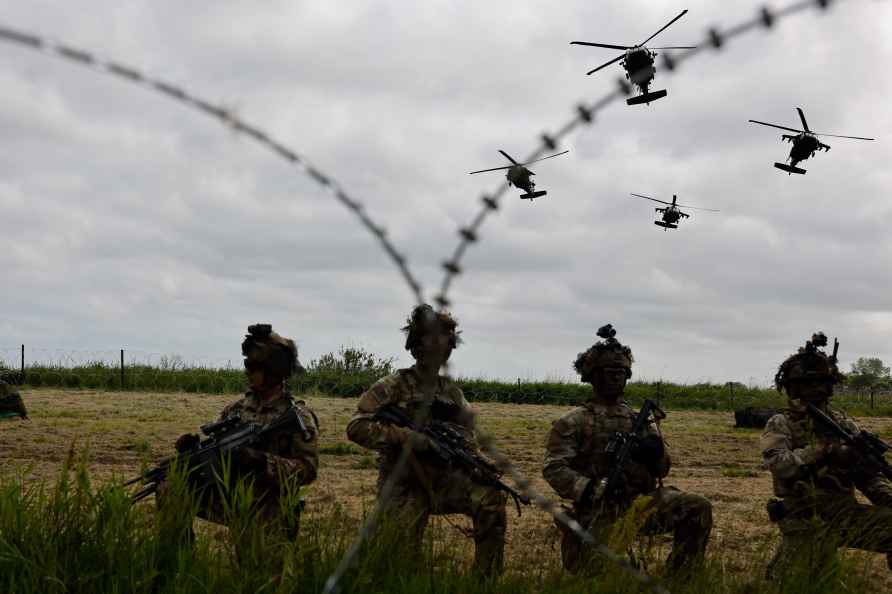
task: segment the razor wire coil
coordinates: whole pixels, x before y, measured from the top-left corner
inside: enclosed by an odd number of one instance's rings
[[[103,70],[117,77],[146,86],[216,118],[236,131],[247,135],[298,167],[352,212],[366,229],[371,232],[396,266],[419,304],[424,301],[421,286],[412,275],[406,264],[406,258],[387,239],[385,230],[369,217],[362,204],[348,196],[333,179],[323,174],[296,153],[258,128],[244,122],[229,110],[206,101],[174,85],[147,76],[135,69],[110,61],[99,60],[88,52],[0,26],[0,39],[49,53],[88,66]],[[490,436],[478,431],[480,443],[484,450],[510,474],[520,490],[534,501],[538,507],[569,528],[580,538],[647,588],[660,594],[668,594],[666,590],[652,578],[634,567],[603,544],[596,544],[594,537],[574,520],[564,515],[552,501],[535,492],[530,483],[498,449]],[[717,28],[710,28],[703,43],[674,55],[663,52],[662,66],[670,73],[677,71],[680,64],[709,49],[721,52],[729,40],[759,28],[770,30],[782,19],[812,8],[827,9],[832,0],[800,0],[778,10],[762,7],[754,18],[722,31]],[[442,310],[451,304],[448,295],[455,279],[462,271],[462,259],[471,244],[480,241],[480,230],[487,217],[498,210],[501,198],[510,187],[506,181],[493,192],[481,196],[482,207],[469,225],[458,228],[459,241],[450,258],[440,263],[445,273],[435,300]],[[617,100],[630,94],[632,85],[620,77],[612,91],[589,105],[581,103],[576,106],[574,117],[551,134],[543,133],[536,148],[523,162],[532,161],[557,148],[564,139],[577,128],[595,123],[600,112]],[[412,447],[404,447],[389,480],[385,482],[374,508],[360,528],[358,535],[325,585],[325,593],[339,592],[340,581],[359,553],[361,545],[372,532],[381,510],[380,502],[393,490],[395,480],[408,462]]]
[[[603,544],[596,544],[593,536],[574,520],[563,514],[553,502],[535,492],[529,480],[525,479],[495,445],[494,440],[478,430],[478,438],[485,451],[502,465],[503,469],[509,472],[519,489],[541,509],[566,526],[586,543],[591,544],[597,552],[615,564],[651,591],[661,594],[668,594],[667,590],[649,576],[636,568]],[[716,28],[709,29],[706,42],[672,56],[663,52],[663,63],[671,73],[677,71],[679,65],[709,48],[720,51],[729,40],[759,27],[770,30],[779,20],[815,7],[821,10],[827,9],[832,0],[800,0],[776,11],[763,6],[754,18],[722,31]],[[460,239],[450,258],[442,262],[441,266],[445,272],[439,291],[433,298],[442,310],[451,305],[448,295],[454,280],[461,272],[462,258],[471,244],[480,241],[480,230],[487,217],[498,210],[500,199],[511,186],[504,180],[495,191],[481,196],[482,207],[469,225],[459,228],[458,233]],[[577,104],[575,116],[553,133],[541,133],[538,147],[521,162],[533,161],[558,148],[560,142],[578,127],[595,123],[597,115],[608,106],[632,92],[632,84],[620,77],[614,89],[590,105],[583,103]],[[408,455],[402,455],[393,473],[382,489],[376,507],[360,528],[359,534],[335,571],[328,579],[324,592],[330,594],[338,592],[340,580],[359,552],[361,543],[370,533],[380,511],[380,502],[393,489],[392,480],[408,461]],[[631,73],[629,78],[634,80],[636,73]],[[403,452],[409,452],[410,448],[404,447]]]
[[[708,30],[705,40],[693,48],[672,54],[666,50],[662,52],[662,64],[670,73],[675,72],[682,63],[710,49],[717,51],[722,50],[729,40],[756,29],[771,30],[779,20],[813,8],[825,11],[833,0],[800,0],[778,10],[773,10],[766,6],[759,9],[755,17],[722,31],[714,27]],[[470,244],[480,240],[480,230],[487,217],[498,210],[500,199],[511,187],[504,181],[494,192],[482,196],[483,207],[468,226],[459,229],[460,240],[450,258],[441,263],[444,274],[439,291],[433,298],[442,310],[452,305],[448,295],[456,277],[462,272],[462,259]],[[538,147],[521,162],[532,161],[559,147],[561,141],[578,127],[594,124],[598,114],[608,106],[631,93],[632,85],[623,78],[618,78],[615,89],[589,105],[583,103],[577,104],[575,116],[553,133],[544,133],[540,136]],[[635,79],[637,72],[629,74],[631,79]]]

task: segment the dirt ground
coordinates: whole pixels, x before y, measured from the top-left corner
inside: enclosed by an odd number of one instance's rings
[[[31,421],[0,420],[0,474],[8,474],[25,465],[31,465],[29,478],[54,478],[73,443],[76,449],[89,448],[91,470],[96,481],[135,477],[143,459],[156,460],[172,453],[174,440],[183,433],[196,432],[199,425],[216,418],[220,410],[236,397],[177,393],[157,394],[51,390],[28,391],[24,394]],[[733,429],[733,414],[726,412],[669,411],[669,418],[661,425],[673,457],[673,467],[665,484],[705,496],[713,503],[715,524],[709,551],[733,573],[756,571],[770,557],[779,536],[776,529],[768,520],[764,504],[771,495],[770,476],[759,468],[758,430]],[[373,505],[376,473],[373,456],[347,441],[344,430],[356,404],[354,400],[311,396],[308,402],[318,415],[322,427],[320,475],[307,492],[307,509],[322,513],[337,504],[358,517]],[[475,404],[480,427],[493,436],[500,448],[534,484],[538,491],[551,497],[555,494],[541,477],[544,439],[552,421],[570,409],[562,405]],[[547,513],[526,507],[521,518],[510,507],[507,552],[509,570],[560,563],[558,533]],[[469,525],[459,518],[430,524],[446,540],[463,538],[455,526]],[[892,438],[892,418],[858,419],[861,427]],[[871,554],[866,560],[882,586],[892,589],[883,557]]]

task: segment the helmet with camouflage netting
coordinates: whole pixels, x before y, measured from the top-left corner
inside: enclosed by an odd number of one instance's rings
[[[272,375],[286,379],[295,373],[304,373],[304,369],[298,359],[298,350],[293,340],[281,336],[273,331],[270,324],[253,324],[248,327],[248,332],[242,344],[242,353],[245,358],[244,365],[248,371],[259,369]]]
[[[400,329],[406,333],[405,349],[412,352],[420,345],[422,336],[433,330],[446,333],[449,337],[449,347],[456,348],[461,342],[460,333],[457,329],[458,323],[447,311],[436,312],[429,304],[421,304],[414,308],[407,319],[406,325]]]
[[[782,362],[775,376],[775,387],[780,391],[794,381],[812,379],[825,379],[833,385],[842,382],[844,377],[837,367],[836,353],[828,355],[820,349],[827,346],[828,341],[826,335],[819,331],[792,355]]]
[[[631,367],[634,359],[630,348],[620,343],[615,337],[616,331],[610,323],[598,329],[597,336],[603,339],[597,342],[585,352],[579,354],[574,362],[573,367],[580,375],[582,380],[586,381],[593,371],[599,368],[616,367],[625,369],[627,379],[631,377]]]

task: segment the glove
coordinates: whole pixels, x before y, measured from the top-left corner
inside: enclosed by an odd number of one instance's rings
[[[435,450],[429,437],[421,433],[407,429],[404,430],[403,437],[403,447],[407,446],[411,448],[412,452],[416,454],[421,454]]]
[[[593,502],[594,496],[598,481],[590,478],[579,498],[578,505],[582,507],[589,507]]]
[[[188,433],[180,436],[175,443],[175,449],[181,453],[191,450],[198,446],[200,442],[200,437],[196,434]]]
[[[649,434],[637,441],[630,454],[632,459],[636,462],[643,464],[654,464],[658,462],[662,459],[665,453],[665,448],[662,439],[657,435],[653,434]]]
[[[257,469],[266,465],[267,460],[266,453],[251,447],[244,447],[237,450],[235,457],[236,462],[243,467]]]
[[[860,465],[864,462],[856,449],[848,445],[834,442],[830,442],[824,449],[826,458],[831,465],[842,468],[852,468]]]

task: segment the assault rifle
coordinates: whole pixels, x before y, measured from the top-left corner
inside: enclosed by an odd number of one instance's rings
[[[892,447],[881,440],[876,434],[863,430],[856,434],[850,433],[838,424],[834,419],[809,402],[806,408],[813,420],[858,452],[868,468],[881,473],[887,478],[892,480],[892,468],[883,455],[890,451]]]
[[[665,418],[665,414],[659,406],[652,400],[646,399],[640,410],[635,418],[630,432],[615,432],[609,440],[605,450],[610,461],[610,472],[608,476],[600,480],[593,493],[593,500],[597,502],[603,500],[617,499],[621,494],[624,483],[624,469],[633,451],[639,442],[641,432],[645,427],[651,416],[658,420]]]
[[[187,469],[189,482],[200,491],[217,481],[219,461],[224,453],[232,454],[244,447],[248,447],[258,443],[267,435],[278,430],[293,428],[298,429],[307,441],[313,437],[295,408],[289,410],[265,425],[255,423],[243,422],[238,414],[201,426],[200,430],[207,437],[193,447],[163,460],[154,468],[131,480],[123,485],[127,486],[139,482],[145,486],[131,497],[133,504],[156,492],[159,484],[166,478],[170,469],[173,464]]]
[[[433,445],[434,455],[444,463],[457,465],[467,471],[473,480],[481,484],[492,486],[509,494],[513,499],[517,508],[518,515],[521,515],[520,504],[530,505],[530,499],[500,480],[502,474],[496,466],[481,456],[468,442],[464,435],[452,425],[438,420],[434,420],[420,428],[404,410],[390,403],[380,408],[374,415],[372,420],[386,423],[411,430],[427,436]]]

